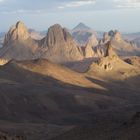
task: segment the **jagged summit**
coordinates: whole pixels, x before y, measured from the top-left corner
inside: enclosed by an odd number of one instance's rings
[[[56,25],[51,26],[48,30],[47,36],[43,39],[43,46],[46,48],[48,48],[48,50],[44,56],[44,57],[49,59],[50,60],[54,62],[62,62],[73,61],[82,60],[83,58],[83,54],[81,48],[77,45],[75,41],[71,35],[67,30],[66,28],[60,27],[62,26],[58,24],[54,24]]]
[[[9,45],[10,43],[14,43],[12,42],[18,40],[23,40],[23,41],[28,39],[30,36],[27,28],[24,24],[23,22],[19,21],[15,24],[17,25],[12,26],[9,31],[5,36],[4,42],[4,46]]]
[[[118,41],[118,42],[123,40],[121,34],[118,30],[113,30],[115,31],[112,30],[108,32],[106,32],[104,33],[103,38],[103,42],[106,43],[107,43],[112,40]]]
[[[108,42],[112,42],[110,43],[112,44],[114,48],[117,52],[118,55],[124,55],[122,56],[127,55],[125,56],[129,55],[133,55],[138,53],[139,51],[140,53],[140,49],[136,46],[137,45],[128,41],[124,40],[121,34],[118,30],[112,30],[108,32],[105,32],[103,38],[101,42],[102,42],[101,45],[104,45],[108,43]]]
[[[72,39],[72,37],[69,32],[68,32],[66,28],[62,28],[61,25],[57,24],[56,24],[52,26],[48,29],[48,32],[46,37],[47,41],[46,39],[47,45],[48,47],[53,46],[59,46],[59,44],[63,44],[64,46],[64,43],[70,39]]]
[[[133,67],[122,60],[117,54],[111,41],[107,43],[106,46],[103,46],[107,48],[105,49],[104,50],[104,56],[99,58],[97,62],[92,64],[91,67],[92,70],[93,68],[98,71],[98,70],[105,71],[103,70],[108,71],[116,71],[128,69],[130,70],[134,68]]]
[[[85,57],[87,58],[94,57],[95,53],[93,49],[95,47],[98,45],[98,41],[95,35],[92,35],[89,39],[86,45],[85,50]]]

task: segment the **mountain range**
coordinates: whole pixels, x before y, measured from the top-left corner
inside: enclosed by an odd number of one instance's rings
[[[0,140],[94,140],[127,140],[131,139],[138,140],[140,139],[140,90],[139,86],[140,78],[140,46],[132,40],[127,40],[118,30],[113,30],[103,33],[103,37],[98,37],[98,33],[81,23],[71,31],[58,24],[52,25],[45,34],[27,28],[23,22],[19,21],[13,26],[9,30],[4,37],[0,51],[0,135]]]
[[[63,63],[78,61],[83,60],[88,58],[103,57],[105,53],[104,49],[107,43],[110,41],[115,50],[117,51],[118,55],[122,56],[133,55],[139,55],[140,53],[140,48],[136,46],[138,45],[137,44],[133,42],[125,41],[119,31],[112,31],[104,33],[103,38],[99,40],[97,37],[96,33],[92,31],[91,30],[90,28],[81,23],[76,27],[72,31],[72,36],[66,28],[61,27],[61,25],[57,24],[54,25],[49,28],[47,33],[44,37],[40,33],[40,35],[36,32],[32,30],[28,30],[28,28],[20,21],[15,24],[17,25],[12,26],[8,32],[5,36],[3,44],[3,46],[0,51],[0,54],[1,62],[7,62],[13,59],[17,60],[39,59],[40,58],[47,59],[53,62],[58,63],[65,64]],[[93,32],[88,36],[86,38],[87,42],[84,44],[86,45],[81,47],[77,42],[73,36],[72,37],[73,33],[75,33],[79,32],[80,30],[80,33],[78,33],[81,39],[81,35],[86,32]],[[84,40],[83,37],[82,40]]]

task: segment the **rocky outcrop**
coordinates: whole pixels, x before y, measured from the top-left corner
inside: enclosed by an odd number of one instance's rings
[[[4,42],[4,46],[5,46],[9,45],[15,41],[23,41],[27,40],[30,36],[28,32],[28,30],[24,24],[24,22],[23,24],[20,20],[16,25],[11,27],[9,31],[5,36]]]
[[[104,55],[104,57],[118,57],[116,53],[113,48],[114,48],[111,42],[108,42],[107,46],[106,47],[106,51]]]
[[[121,60],[115,51],[114,46],[113,46],[111,41],[107,43],[105,47],[104,45],[104,50],[103,55],[105,56],[100,57],[96,63],[92,63],[94,64],[90,67],[93,67],[98,70],[113,71],[117,71],[121,69],[130,69],[133,67],[131,66],[123,61],[124,60]]]
[[[75,61],[82,60],[83,58],[83,54],[81,49],[76,43],[71,35],[67,30],[67,29],[61,27],[60,25],[56,24],[55,25],[50,27],[48,31],[47,36],[43,39],[42,44],[43,47],[48,49],[44,56],[42,56],[54,62],[63,63],[71,61]]]
[[[94,50],[94,46],[95,48],[98,44],[98,41],[95,35],[92,35],[89,39],[86,45],[85,50],[85,58],[89,58],[94,57],[95,53]]]
[[[120,32],[116,30],[115,31],[111,30],[111,31],[107,33],[108,32],[104,33],[103,41],[102,39],[102,44],[99,45],[104,45],[108,43],[110,40],[114,48],[117,52],[118,55],[124,55],[122,56],[127,55],[135,55],[139,53],[140,53],[140,50],[137,46],[137,45],[131,42],[129,42],[123,39],[123,38]]]
[[[40,49],[38,45],[38,42],[31,38],[27,28],[21,21],[20,21],[15,24],[17,25],[12,26],[8,32],[5,36],[3,48],[2,46],[0,53],[0,57],[1,61],[8,61],[12,59],[19,60],[24,60],[33,59],[37,58],[40,54]]]
[[[11,27],[9,31],[5,36],[4,43],[4,45],[0,52],[0,57],[1,61],[5,60],[8,61],[12,59],[19,60],[28,60],[44,58],[48,59],[53,62],[59,63],[63,63],[73,61],[78,61],[83,59],[83,53],[81,49],[76,43],[71,35],[67,30],[68,29],[63,28],[59,25],[57,24],[49,28],[47,35],[42,40],[38,40],[38,41],[31,38],[27,28],[22,22],[18,22],[15,26]]]
[[[4,65],[9,62],[7,61],[9,60],[2,59],[0,59],[0,66]]]
[[[108,32],[105,32],[103,36],[103,40],[102,41],[101,40],[102,44],[108,43],[106,42],[110,41],[111,37],[109,36]]]
[[[101,68],[108,71],[113,69],[114,65],[115,65],[115,61],[119,61],[117,60],[119,59],[115,51],[114,50],[112,45],[111,42],[108,42],[107,46],[106,44],[106,49],[104,53],[104,57],[100,59],[98,63]]]
[[[140,67],[140,57],[136,56],[132,56],[132,57],[125,58],[124,61],[129,64],[137,67]]]
[[[0,140],[26,140],[26,137],[25,136],[17,135],[12,135],[4,132],[0,132]]]

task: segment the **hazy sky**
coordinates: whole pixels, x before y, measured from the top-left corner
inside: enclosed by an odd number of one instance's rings
[[[0,31],[3,31],[8,30],[9,26],[16,23],[19,19],[20,20],[24,21],[26,25],[30,28],[34,28],[38,30],[43,30],[47,29],[50,25],[57,23],[59,23],[69,28],[73,28],[74,26],[80,22],[82,22],[95,29],[95,30],[106,31],[110,30],[111,29],[117,29],[124,32],[140,32],[140,0],[0,0]]]

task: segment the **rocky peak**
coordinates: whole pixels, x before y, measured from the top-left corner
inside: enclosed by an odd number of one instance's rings
[[[17,41],[22,40],[27,40],[30,36],[28,32],[28,30],[26,26],[20,21],[15,24],[17,25],[12,26],[8,32],[5,36],[4,43],[4,45],[9,45],[9,43],[12,43],[14,41],[19,40]]]
[[[85,50],[85,57],[87,58],[94,57],[94,52],[93,48],[98,45],[98,41],[95,35],[92,35],[89,39],[86,45]]]
[[[103,43],[107,43],[111,38],[108,32],[105,32],[103,36]]]
[[[66,29],[61,27],[61,25],[57,24],[56,24],[52,26],[48,29],[48,32],[46,38],[46,45],[49,47],[53,47],[60,46],[60,44],[63,45],[67,42],[65,41],[67,41],[72,38],[70,34]]]
[[[66,28],[62,28],[61,25],[57,24],[56,24],[52,26],[48,29],[48,31],[47,35],[42,41],[42,46],[43,46],[48,49],[47,54],[44,56],[46,57],[50,60],[54,62],[63,62],[75,60],[79,60],[83,59],[83,54],[80,47],[78,46],[73,38]]]
[[[83,23],[79,23],[73,30],[89,30],[90,28]]]
[[[112,30],[108,32],[105,32],[103,38],[103,42],[106,43],[112,40],[119,41],[117,42],[122,41],[122,37],[120,32],[116,30],[114,31]]]
[[[122,39],[122,37],[120,32],[116,30],[114,33],[114,39],[117,41],[121,41]]]
[[[107,43],[106,54],[105,52],[105,57],[116,57],[117,55],[115,51],[114,52],[114,48],[111,42],[111,41]]]

